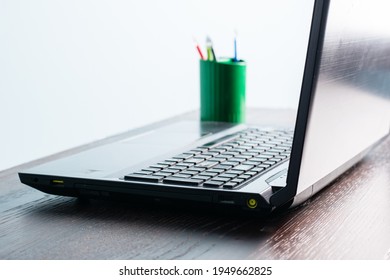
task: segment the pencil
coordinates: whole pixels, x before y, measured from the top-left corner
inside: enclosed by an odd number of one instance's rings
[[[201,58],[201,60],[204,60],[204,57],[200,48],[199,45],[196,45],[196,48]]]
[[[200,47],[196,39],[194,37],[193,40],[196,46],[196,48],[200,56],[201,60],[205,60],[204,56]]]

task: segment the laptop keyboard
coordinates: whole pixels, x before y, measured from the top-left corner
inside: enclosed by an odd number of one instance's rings
[[[124,176],[125,180],[130,181],[162,184],[209,188],[216,188],[235,189],[240,187],[253,178],[265,172],[279,164],[289,159],[291,148],[293,131],[275,130],[269,131],[251,128],[232,135],[226,136],[201,146],[160,162],[154,164],[140,170]]]

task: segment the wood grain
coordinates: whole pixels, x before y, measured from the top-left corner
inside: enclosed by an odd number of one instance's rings
[[[199,207],[184,207],[168,204],[156,204],[150,205],[138,200],[131,203],[100,201],[85,201],[73,198],[59,197],[45,194],[21,184],[17,176],[17,171],[44,162],[127,137],[141,130],[137,130],[118,135],[1,172],[0,177],[0,259],[7,259],[390,259],[390,137],[379,145],[362,161],[329,186],[303,205],[292,210],[265,218],[247,217]],[[248,122],[262,124],[275,119],[277,125],[293,124],[295,115],[293,111],[257,110],[250,110],[248,114]],[[197,113],[190,113],[162,122],[167,124],[177,118],[186,119],[198,118]]]

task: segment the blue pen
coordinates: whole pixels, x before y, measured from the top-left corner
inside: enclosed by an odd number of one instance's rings
[[[235,35],[234,42],[234,57],[233,61],[236,62],[238,62],[237,51],[237,41],[236,39],[237,35]]]

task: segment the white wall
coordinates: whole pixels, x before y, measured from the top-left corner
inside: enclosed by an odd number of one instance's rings
[[[139,1],[121,0],[70,0],[64,1],[42,0],[0,0],[0,170],[152,122],[198,108],[198,58],[193,41],[194,35],[203,46],[206,35],[211,35],[217,56],[232,56],[234,31],[238,30],[238,47],[239,57],[247,61],[247,105],[254,107],[296,107],[302,74],[310,24],[313,0],[290,1],[286,0],[271,1],[247,0],[231,1],[195,0],[191,1],[175,0],[145,0]]]

